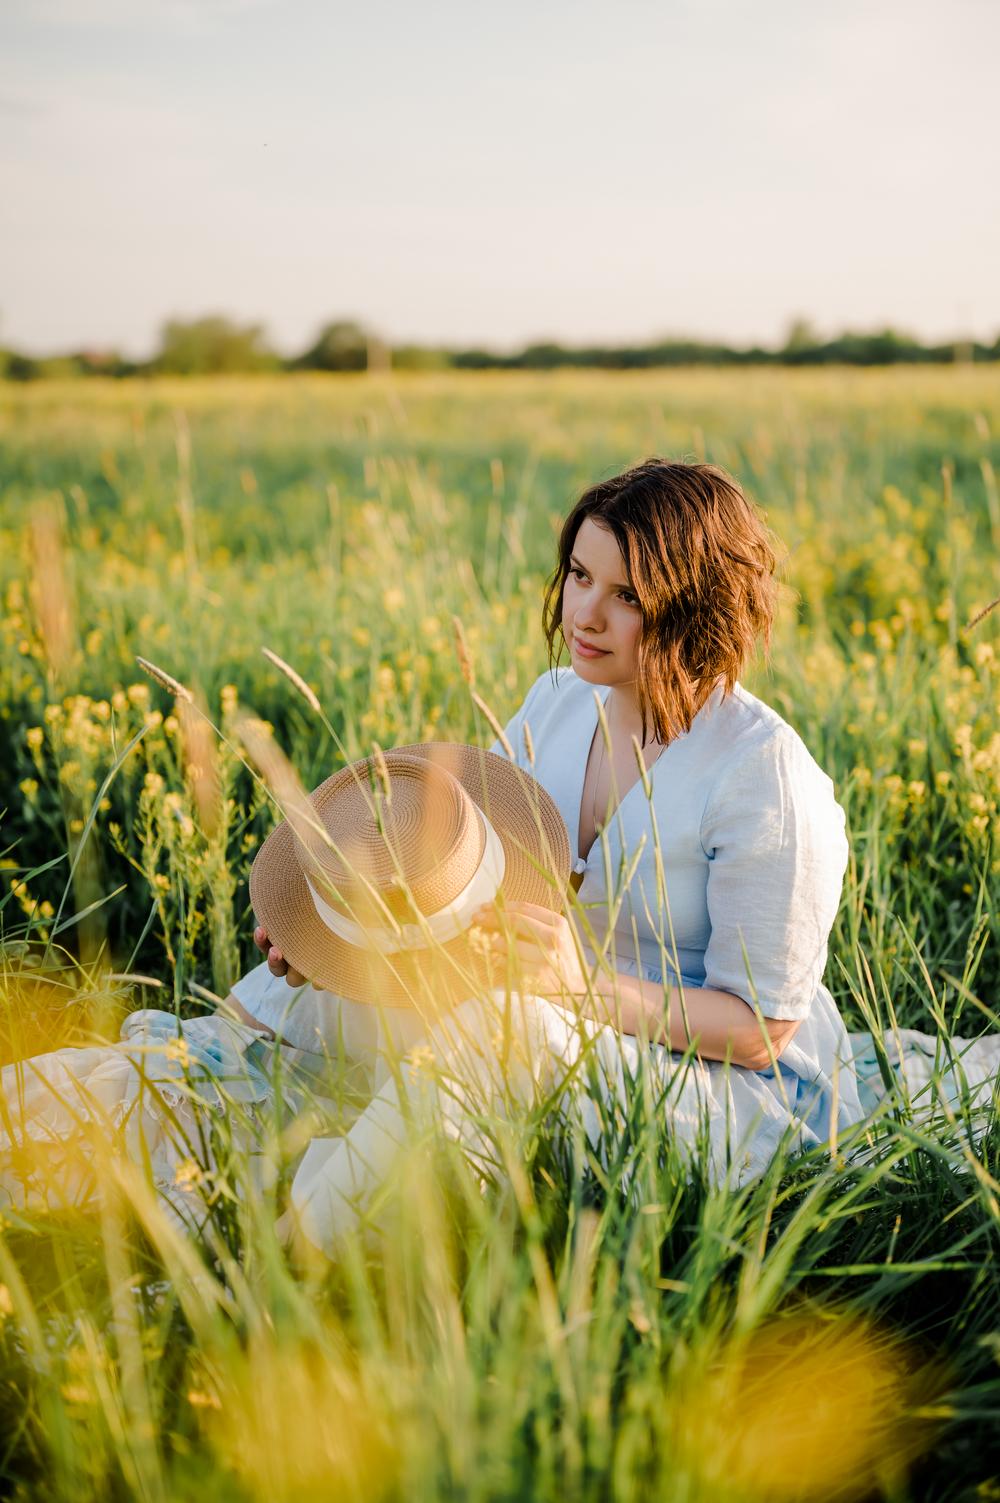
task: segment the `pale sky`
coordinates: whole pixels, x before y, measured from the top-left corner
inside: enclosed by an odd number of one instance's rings
[[[86,345],[150,354],[163,318],[218,312],[263,323],[278,349],[298,351],[326,318],[354,315],[391,339],[510,347],[530,339],[645,340],[667,332],[773,342],[798,313],[826,332],[894,324],[929,339],[1000,332],[1000,88],[1000,4],[991,0],[439,0],[3,0],[0,12],[0,342],[40,353]]]

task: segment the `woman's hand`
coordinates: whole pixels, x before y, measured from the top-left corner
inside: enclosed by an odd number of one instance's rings
[[[259,950],[265,955],[270,972],[276,977],[284,977],[290,987],[299,987],[306,983],[307,978],[289,966],[280,950],[272,946],[265,930],[261,925],[254,929],[254,941]]]
[[[559,1000],[566,992],[579,997],[587,992],[587,980],[581,961],[573,928],[565,915],[527,901],[503,904],[502,915],[494,904],[483,905],[473,916],[474,925],[495,937],[498,953],[509,942],[517,953],[525,985],[537,994]],[[505,937],[505,928],[512,936],[511,941]]]

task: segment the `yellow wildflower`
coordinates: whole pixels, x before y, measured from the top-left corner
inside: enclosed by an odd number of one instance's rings
[[[192,1389],[186,1393],[187,1402],[193,1407],[200,1408],[211,1408],[219,1411],[222,1406],[219,1398],[214,1394]]]
[[[188,1192],[196,1188],[204,1182],[204,1174],[200,1165],[193,1159],[188,1159],[183,1161],[177,1166],[174,1177],[174,1185],[183,1192]]]

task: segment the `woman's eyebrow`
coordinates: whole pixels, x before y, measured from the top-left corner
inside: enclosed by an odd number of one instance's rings
[[[580,569],[585,573],[590,574],[591,572],[587,566],[572,553],[570,556],[570,563]],[[619,583],[611,586],[614,590],[632,591],[632,586],[627,583]]]

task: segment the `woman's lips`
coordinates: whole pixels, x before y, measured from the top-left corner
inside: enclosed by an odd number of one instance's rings
[[[595,648],[584,642],[574,633],[572,638],[574,646],[581,656],[589,658],[595,658],[609,654],[606,650]]]

